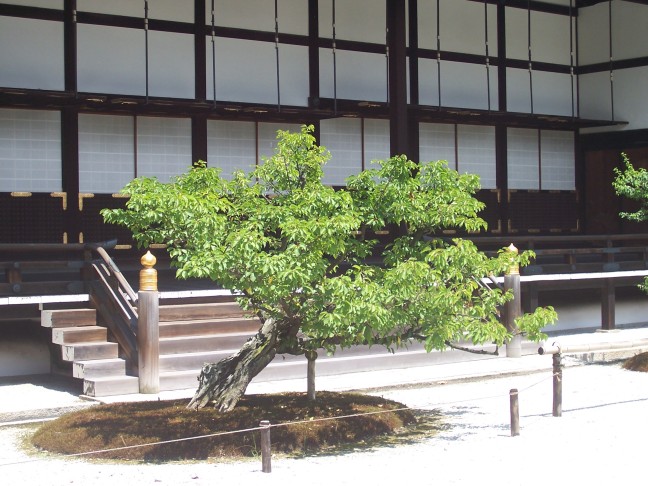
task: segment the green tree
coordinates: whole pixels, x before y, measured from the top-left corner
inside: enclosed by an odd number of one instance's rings
[[[509,336],[499,319],[499,307],[512,296],[481,282],[488,275],[500,275],[513,264],[526,263],[531,255],[503,251],[495,258],[487,257],[468,240],[437,237],[440,230],[451,227],[478,232],[486,223],[477,215],[484,205],[472,196],[479,187],[478,176],[458,174],[441,161],[418,165],[401,155],[378,163],[377,167],[350,178],[346,190],[335,190],[321,183],[323,166],[330,154],[316,144],[309,127],[303,127],[301,133],[279,132],[277,152],[248,175],[238,172],[231,181],[221,178],[219,171],[201,162],[171,183],[161,183],[153,178],[137,178],[123,189],[130,197],[125,210],[103,210],[106,221],[127,226],[140,246],[164,242],[180,277],[207,277],[241,294],[240,305],[259,316],[261,328],[234,356],[203,367],[191,407],[200,408],[211,402],[222,411],[233,408],[253,377],[272,361],[276,354],[304,354],[312,360],[317,349],[331,351],[359,344],[380,344],[392,349],[414,340],[424,342],[427,350],[443,349],[460,341],[503,343]],[[541,337],[540,328],[556,319],[552,308],[546,308],[520,318],[517,327],[534,339]],[[398,227],[400,236],[383,248],[372,234],[387,227]]]
[[[623,164],[621,168],[614,167],[615,178],[613,182],[613,186],[617,195],[630,199],[639,203],[638,210],[631,212],[621,212],[620,216],[634,222],[642,222],[648,220],[648,172],[643,168],[634,168],[626,153],[622,153]],[[648,292],[648,276],[639,287],[646,292]]]

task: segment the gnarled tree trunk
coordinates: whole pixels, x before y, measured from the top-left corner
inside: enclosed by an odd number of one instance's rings
[[[199,377],[199,386],[187,408],[197,409],[202,408],[211,402],[221,412],[232,410],[243,395],[251,380],[273,360],[276,354],[282,329],[278,322],[273,319],[267,319],[255,336],[249,339],[237,353],[216,363],[204,364]]]

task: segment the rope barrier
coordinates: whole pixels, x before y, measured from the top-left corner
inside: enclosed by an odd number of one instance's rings
[[[502,394],[496,394],[486,396],[465,398],[465,399],[429,403],[422,406],[414,407],[402,407],[394,409],[343,415],[332,417],[325,417],[293,421],[254,427],[230,431],[225,431],[202,435],[140,444],[128,445],[112,448],[60,455],[60,459],[67,459],[95,455],[99,454],[152,446],[169,444],[235,434],[259,431],[269,428],[273,428],[286,427],[295,425],[319,423],[328,421],[343,420],[354,418],[406,411],[430,411],[442,407],[464,403],[495,399],[507,396]],[[0,464],[0,467],[38,462],[45,460],[41,458],[37,458]]]
[[[549,376],[520,389],[513,389],[506,393],[498,393],[490,395],[474,396],[461,399],[445,401],[437,401],[414,407],[403,407],[386,410],[380,410],[371,412],[357,413],[328,417],[315,418],[272,424],[266,421],[262,421],[260,426],[230,431],[224,431],[201,435],[146,443],[142,444],[126,445],[112,448],[60,455],[60,459],[83,457],[138,448],[169,444],[236,434],[263,431],[274,428],[305,424],[311,424],[334,421],[406,411],[429,411],[450,406],[462,404],[468,402],[473,403],[488,400],[510,398],[511,407],[512,431],[512,435],[519,435],[519,411],[515,412],[517,421],[514,421],[514,404],[517,408],[517,400],[521,394],[549,380],[562,377],[562,370],[552,372]],[[0,464],[1,467],[40,462],[44,458],[36,458]]]

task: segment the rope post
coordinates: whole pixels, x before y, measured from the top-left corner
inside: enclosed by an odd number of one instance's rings
[[[552,415],[555,417],[562,417],[562,356],[560,352],[557,353],[553,354],[552,358],[553,370],[553,400]]]
[[[510,389],[510,423],[511,435],[512,437],[520,435],[519,410],[519,394],[517,389]]]
[[[315,384],[316,368],[316,362],[318,355],[317,351],[311,350],[306,351],[307,365],[307,396],[308,400],[312,402],[316,401],[316,388]]]
[[[270,426],[270,422],[267,420],[263,420],[260,422],[261,432],[261,442],[262,464],[262,472],[267,473],[271,473],[272,469],[271,464],[271,445]]]
[[[506,344],[506,356],[517,358],[521,357],[521,345],[522,337],[515,322],[516,318],[521,315],[521,296],[519,266],[513,263],[504,277],[504,291],[513,291],[513,299],[509,301],[505,304],[504,313],[505,328],[512,336]],[[512,244],[506,249],[517,257],[518,249]]]
[[[138,293],[138,310],[137,339],[138,348],[139,392],[149,394],[159,393],[160,388],[159,383],[159,298],[157,284],[157,271],[153,268],[157,259],[148,251],[141,259],[141,263],[144,268],[140,272],[140,289]]]

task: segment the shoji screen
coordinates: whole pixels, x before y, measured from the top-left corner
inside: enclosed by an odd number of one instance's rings
[[[496,188],[496,166],[495,143],[495,128],[488,126],[464,125],[457,125],[458,151],[458,170],[462,173],[471,173],[480,175],[481,187],[485,189],[492,189]]]
[[[419,153],[420,161],[424,162],[440,160],[447,160],[449,168],[456,169],[456,126],[452,124],[419,123]]]
[[[230,178],[235,171],[240,170],[247,173],[254,168],[256,159],[256,128],[254,122],[244,122],[209,120],[207,125],[208,133],[208,166],[221,168],[223,177]]]
[[[137,176],[156,176],[161,182],[168,182],[173,177],[187,171],[191,165],[191,119],[179,118],[137,117]]]
[[[80,191],[88,193],[118,193],[135,175],[134,118],[129,116],[100,115],[82,114],[79,117],[79,177]]]
[[[508,189],[528,189],[535,190],[540,189],[539,152],[539,138],[537,129],[508,128],[507,132],[508,134],[507,156],[508,164]]]
[[[61,191],[62,187],[61,156],[61,124],[60,113],[56,111],[24,110],[11,109],[0,109],[0,192],[24,191],[31,192],[52,192]]]
[[[362,151],[361,128],[361,120],[353,118],[337,118],[322,121],[320,126],[321,136],[321,145],[325,146],[331,153],[331,158],[324,168],[324,183],[332,185],[344,185],[347,177],[359,173],[362,169]]]
[[[541,130],[541,186],[543,190],[575,190],[575,160],[574,137],[573,132],[567,131],[559,131]]]

